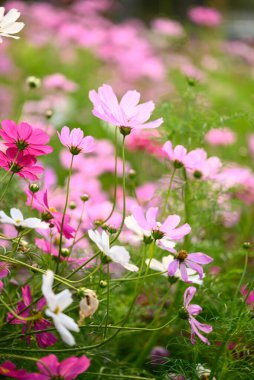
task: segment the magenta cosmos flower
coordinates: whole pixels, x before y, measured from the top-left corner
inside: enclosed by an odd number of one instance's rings
[[[188,282],[192,282],[189,279],[188,275],[187,268],[189,268],[193,270],[199,274],[199,278],[202,279],[204,275],[202,265],[210,264],[213,260],[211,257],[203,253],[199,252],[193,253],[189,253],[185,250],[181,250],[178,252],[174,252],[170,251],[175,255],[175,259],[169,264],[168,269],[168,275],[170,276],[174,276],[177,271],[180,270],[181,277],[183,281]]]
[[[92,136],[88,136],[84,137],[84,132],[79,128],[74,128],[74,129],[70,131],[70,129],[66,126],[62,128],[61,133],[57,132],[60,140],[63,145],[67,147],[72,155],[76,155],[80,153],[88,153],[94,150],[94,139]]]
[[[12,378],[20,380],[26,380],[27,378],[28,372],[27,374],[26,370],[17,370],[16,365],[9,361],[7,361],[0,365],[0,375],[5,377]]]
[[[188,153],[186,148],[181,145],[177,145],[174,149],[171,142],[169,141],[168,141],[163,145],[162,150],[166,155],[169,160],[173,162],[174,167],[177,169],[184,167],[186,169],[190,169],[194,170],[199,167],[199,165],[205,161],[207,156],[206,152],[202,149],[200,148],[193,150]]]
[[[60,363],[55,355],[51,354],[51,355],[45,357],[41,359],[37,362],[37,366],[40,372],[41,373],[35,373],[27,374],[26,380],[52,380],[56,379],[67,380],[73,380],[77,378],[77,376],[85,372],[89,368],[90,364],[90,360],[86,356],[76,357],[70,357],[66,359],[61,362]]]
[[[155,107],[154,103],[151,101],[145,102],[147,103],[138,104],[140,100],[140,93],[135,90],[126,92],[119,103],[117,98],[111,86],[104,84],[98,89],[98,94],[95,90],[89,91],[89,97],[94,106],[92,113],[97,117],[115,126],[120,127],[121,133],[124,135],[128,135],[132,129],[157,128],[162,124],[163,118],[148,122],[149,119]]]
[[[32,126],[25,122],[23,122],[17,125],[14,121],[10,120],[2,120],[2,128],[0,131],[0,135],[4,141],[4,144],[8,147],[12,148],[16,148],[26,153],[34,156],[38,156],[51,153],[53,149],[49,146],[45,145],[49,142],[49,136],[42,130],[38,128],[32,128]]]
[[[180,224],[180,216],[176,215],[171,215],[167,217],[165,221],[161,223],[157,221],[157,217],[159,209],[157,207],[153,207],[149,208],[145,214],[142,207],[138,207],[134,208],[132,216],[126,218],[125,223],[128,228],[133,231],[147,242],[151,242],[154,239],[161,248],[167,247],[170,252],[176,252],[173,248],[175,245],[174,240],[180,240],[191,231],[191,227],[186,223],[180,227],[176,227]]]
[[[25,179],[33,180],[38,180],[38,175],[44,171],[43,167],[36,165],[37,161],[35,157],[29,154],[24,154],[24,152],[20,151],[16,148],[7,148],[6,153],[0,152],[0,165],[4,170],[9,171]]]
[[[34,194],[30,190],[26,190],[27,198],[27,206],[32,204],[32,208],[37,210],[42,213],[41,218],[44,221],[49,223],[50,227],[56,227],[59,233],[61,232],[61,227],[63,214],[57,211],[54,207],[50,207],[48,201],[47,190],[43,191],[39,191]],[[65,216],[63,228],[63,235],[68,239],[72,238],[75,231],[76,230],[69,225],[70,217],[67,213]]]
[[[188,319],[189,322],[191,327],[191,343],[194,344],[196,343],[195,339],[195,335],[197,335],[201,340],[202,341],[207,344],[210,345],[210,344],[207,338],[202,335],[199,331],[200,330],[206,333],[210,333],[212,330],[212,326],[198,322],[194,317],[198,315],[202,310],[202,308],[198,305],[194,304],[190,305],[190,303],[196,292],[196,288],[191,286],[186,289],[184,295],[184,311],[183,315],[185,312],[184,318]]]
[[[23,301],[20,301],[17,306],[16,313],[22,317],[27,318],[34,315],[38,314],[38,319],[31,321],[26,321],[16,318],[10,313],[8,313],[7,321],[11,324],[20,324],[24,325],[22,331],[23,335],[30,331],[34,331],[45,330],[52,326],[50,322],[44,319],[40,313],[46,304],[44,297],[39,300],[36,305],[31,305],[33,300],[30,289],[29,285],[25,285],[22,289],[22,297]],[[35,333],[35,337],[39,347],[44,348],[54,345],[58,339],[52,333],[48,332]],[[31,344],[31,336],[27,334],[26,338],[27,344]]]

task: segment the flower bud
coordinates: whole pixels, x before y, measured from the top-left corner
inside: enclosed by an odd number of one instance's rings
[[[64,257],[68,257],[70,254],[70,250],[67,248],[62,248],[61,251],[61,255]]]
[[[26,82],[30,89],[32,89],[41,87],[41,80],[38,78],[34,76],[29,76],[28,78],[27,76]]]
[[[84,297],[80,302],[79,307],[80,305],[80,313],[79,311],[80,318],[79,323],[82,323],[85,318],[90,317],[97,311],[99,305],[99,301],[96,294],[93,290],[89,289],[85,289],[87,290],[84,290]]]
[[[130,127],[126,127],[122,126],[121,128],[120,126],[120,132],[124,137],[130,134],[131,133],[131,129]]]
[[[99,284],[101,288],[106,288],[108,283],[106,282],[108,281],[102,280],[101,280]]]
[[[136,176],[136,171],[134,169],[130,169],[128,175],[130,179],[134,179]]]
[[[87,194],[82,194],[84,195],[80,196],[81,201],[85,202],[89,200],[89,195]]]
[[[69,208],[72,210],[74,210],[77,206],[75,202],[71,201],[69,205]]]
[[[243,249],[249,250],[251,248],[251,244],[248,240],[247,242],[244,242],[242,248],[243,246]]]
[[[39,191],[39,188],[38,184],[34,183],[33,183],[29,185],[29,190],[33,193],[35,193]]]
[[[53,116],[53,110],[52,109],[48,109],[47,111],[46,109],[45,116],[48,120],[49,119]]]

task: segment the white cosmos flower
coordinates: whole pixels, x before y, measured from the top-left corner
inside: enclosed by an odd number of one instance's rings
[[[67,344],[71,346],[75,345],[75,340],[70,331],[79,332],[79,328],[75,321],[70,317],[63,313],[66,308],[70,306],[73,301],[71,293],[68,289],[66,289],[57,294],[54,293],[52,289],[54,278],[54,274],[51,270],[47,270],[45,274],[43,275],[42,292],[46,300],[48,308],[45,310],[46,315],[52,318],[55,326],[61,337],[63,341]]]
[[[150,269],[161,272],[163,273],[161,274],[167,277],[168,275],[168,267],[170,263],[174,260],[174,258],[171,254],[167,256],[163,257],[161,262],[155,259],[149,260],[148,258],[146,261],[146,265],[149,265],[149,261],[150,263]],[[187,273],[191,282],[200,285],[204,282],[203,281],[199,279],[199,275],[193,270],[189,268],[185,268],[187,269]],[[179,271],[178,269],[174,276],[181,279],[180,269]]]
[[[107,256],[114,262],[121,265],[126,269],[134,272],[138,271],[138,267],[136,265],[129,263],[130,259],[130,257],[129,253],[124,247],[120,246],[114,246],[110,248],[110,244],[108,235],[104,230],[101,235],[98,231],[88,230],[88,234],[90,238],[97,246],[100,250],[102,252]]]
[[[23,215],[20,210],[15,208],[11,208],[10,213],[11,217],[8,216],[4,211],[0,211],[0,223],[10,224],[15,226],[16,227],[30,228],[39,229],[48,229],[49,225],[46,223],[37,218],[31,217],[33,218],[30,218],[24,219]]]
[[[16,21],[20,16],[20,12],[19,12],[15,9],[11,9],[9,12],[4,15],[5,9],[4,7],[0,7],[0,42],[1,44],[2,40],[1,36],[6,37],[10,37],[15,39],[19,39],[20,37],[12,35],[21,31],[23,28],[25,24],[22,22],[16,22]]]

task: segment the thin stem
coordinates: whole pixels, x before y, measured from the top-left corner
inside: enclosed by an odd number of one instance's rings
[[[40,312],[35,315],[34,315],[30,317],[22,317],[14,312],[9,306],[3,299],[4,298],[0,297],[0,301],[14,317],[20,320],[28,322],[28,321],[32,321],[37,320],[41,318],[41,314]],[[23,310],[22,311],[23,313]]]
[[[57,260],[56,272],[55,272],[57,275],[58,271],[60,262],[61,254],[62,247],[63,233],[64,222],[68,204],[70,187],[70,182],[72,171],[74,156],[75,155],[72,155],[71,160],[68,177],[67,184],[66,197],[64,209],[61,223],[60,236],[59,246],[59,250]]]
[[[12,173],[8,181],[7,182],[3,192],[0,198],[0,202],[1,201],[6,193],[7,190],[12,179],[14,175],[14,173]]]
[[[162,213],[162,217],[164,217],[166,213],[167,207],[171,192],[172,188],[173,181],[176,170],[176,168],[174,167],[170,178],[169,185],[167,193],[165,200],[165,201]]]
[[[155,245],[155,241],[154,241],[150,244],[150,248],[149,261],[147,267],[146,266],[145,276],[147,275],[150,267],[150,265],[154,255]]]
[[[107,297],[106,314],[105,326],[104,335],[104,339],[105,339],[107,334],[107,330],[109,315],[109,303],[110,287],[110,279],[109,262],[107,265]]]
[[[81,213],[78,224],[74,237],[73,242],[70,248],[70,255],[71,255],[73,248],[76,242],[78,232],[82,222],[83,218],[84,211],[85,207],[85,202],[83,202],[82,207]]]

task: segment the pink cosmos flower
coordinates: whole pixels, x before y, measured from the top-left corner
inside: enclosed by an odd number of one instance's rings
[[[218,146],[220,146],[218,145],[224,146],[233,144],[236,140],[236,136],[234,132],[230,130],[231,129],[226,127],[224,128],[216,128],[209,130],[205,136],[205,141],[211,145]]]
[[[68,148],[71,154],[76,155],[82,152],[83,153],[88,153],[94,150],[94,141],[93,137],[89,136],[84,137],[84,132],[79,128],[74,128],[71,132],[70,129],[66,126],[62,128],[61,133],[57,132],[60,140],[62,144]]]
[[[16,148],[26,153],[34,156],[38,156],[51,153],[53,149],[49,146],[45,145],[49,142],[49,136],[41,129],[37,128],[33,129],[28,123],[23,122],[17,125],[14,121],[10,120],[2,120],[2,129],[0,129],[0,135],[3,139],[6,146],[12,148]]]
[[[43,80],[43,87],[48,88],[46,89],[61,90],[67,92],[72,92],[76,91],[78,87],[76,83],[67,79],[63,74],[59,73],[56,73],[45,77]]]
[[[140,93],[134,90],[132,91],[127,91],[119,103],[117,98],[111,86],[105,84],[99,88],[98,93],[94,90],[89,92],[89,97],[94,106],[92,113],[97,117],[115,126],[120,127],[121,132],[125,135],[129,134],[132,129],[155,128],[159,127],[164,122],[162,118],[149,122],[147,122],[151,115],[155,107],[154,103],[150,101],[142,104],[138,104],[140,100]]]
[[[174,149],[172,146],[172,142],[168,141],[163,145],[162,150],[166,155],[169,160],[172,161],[175,168],[179,168],[183,167],[187,169],[196,169],[198,166],[200,164],[206,160],[206,153],[203,149],[199,148],[189,152],[189,154],[186,149],[186,148],[181,145],[177,145]]]
[[[27,370],[17,370],[16,365],[9,361],[7,361],[0,365],[0,375],[3,376],[20,380],[26,380],[27,378],[26,376],[28,375],[26,371]]]
[[[153,29],[164,35],[166,35],[172,37],[181,37],[184,35],[184,31],[182,26],[179,22],[165,18],[158,18],[154,20],[153,19],[152,25]]]
[[[11,171],[12,173],[16,174],[22,178],[31,180],[33,181],[38,180],[38,175],[44,171],[43,167],[36,165],[37,161],[35,157],[29,154],[24,154],[23,151],[20,151],[16,148],[7,148],[6,153],[0,152],[0,167],[7,171]]]
[[[39,300],[36,305],[31,305],[33,300],[31,292],[29,285],[25,285],[22,289],[22,297],[23,301],[20,301],[17,306],[16,313],[22,317],[27,318],[38,313],[43,309],[46,304],[44,297]],[[23,324],[24,326],[21,333],[25,334],[33,329],[36,333],[37,330],[43,330],[47,329],[52,326],[50,322],[45,319],[41,316],[41,317],[33,321],[26,321],[15,318],[11,313],[8,313],[7,321],[11,324]],[[58,339],[52,333],[48,332],[41,332],[35,334],[36,339],[37,343],[40,348],[45,348],[54,345]],[[27,334],[26,339],[27,344],[31,344],[31,336]],[[28,308],[26,307],[31,306]]]
[[[165,221],[161,223],[156,220],[159,211],[158,207],[153,207],[149,208],[145,215],[142,207],[138,207],[134,208],[133,211],[132,216],[126,218],[125,222],[126,226],[137,234],[140,235],[140,239],[144,239],[144,241],[148,241],[155,240],[158,245],[162,248],[166,248],[171,252],[176,252],[173,248],[175,245],[174,240],[180,240],[186,235],[190,233],[191,227],[186,223],[180,227],[176,227],[180,224],[180,217],[177,215],[171,215],[167,217]]]
[[[246,301],[246,304],[250,306],[253,311],[254,309],[254,290],[251,290],[249,294]],[[248,292],[247,286],[245,285],[244,284],[241,288],[241,294],[245,297],[247,296]]]
[[[37,193],[33,194],[30,190],[26,190],[27,198],[27,205],[31,205],[31,201],[32,203],[32,209],[36,209],[42,213],[41,218],[43,221],[48,222],[51,226],[55,226],[60,234],[61,228],[62,218],[63,214],[61,212],[57,212],[54,207],[50,207],[48,201],[47,190],[43,191],[38,191]],[[70,216],[66,213],[63,228],[63,234],[67,239],[72,238],[75,231],[76,230],[69,225],[70,220]],[[33,203],[32,201],[33,196]]]
[[[212,330],[212,326],[198,322],[198,321],[193,317],[198,315],[202,310],[202,308],[198,305],[194,304],[190,305],[190,303],[196,292],[196,288],[191,286],[186,289],[184,295],[184,308],[187,315],[185,316],[187,317],[191,327],[191,343],[194,344],[196,343],[195,339],[195,335],[196,335],[205,343],[209,345],[210,345],[210,343],[207,338],[202,335],[199,330],[206,333],[210,333]]]
[[[66,359],[61,362],[60,363],[55,355],[52,354],[42,358],[36,363],[40,373],[33,373],[27,374],[26,380],[51,380],[55,379],[68,380],[73,380],[77,378],[77,376],[85,372],[89,368],[90,364],[90,360],[86,356],[76,357],[70,357]]]
[[[188,15],[190,19],[190,20],[196,24],[205,26],[210,27],[215,27],[221,24],[222,20],[222,17],[220,13],[215,9],[207,7],[199,6],[198,6],[189,10]]]
[[[192,253],[188,253],[188,252],[184,250],[179,250],[181,251],[175,253],[171,251],[175,256],[175,259],[169,264],[168,269],[168,275],[170,276],[174,276],[177,271],[180,270],[181,277],[183,281],[187,282],[191,282],[189,279],[188,275],[187,268],[190,268],[199,274],[199,278],[202,279],[204,275],[202,265],[204,265],[208,264],[214,260],[209,256],[205,254],[200,252]]]

